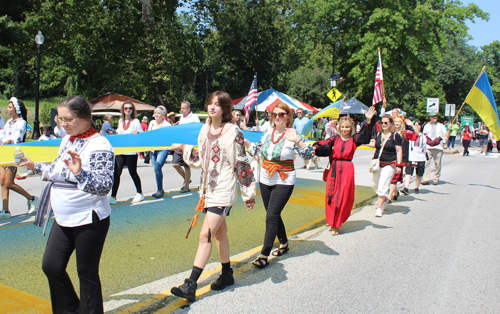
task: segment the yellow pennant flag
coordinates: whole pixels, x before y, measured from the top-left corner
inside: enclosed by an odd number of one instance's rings
[[[335,88],[332,88],[327,94],[327,96],[333,101],[331,102],[335,102],[340,98],[342,94]]]

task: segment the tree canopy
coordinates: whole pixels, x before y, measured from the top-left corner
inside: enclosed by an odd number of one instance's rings
[[[385,90],[389,108],[399,107],[417,118],[425,114],[426,97],[439,97],[443,102],[461,104],[484,65],[488,65],[488,74],[496,97],[500,96],[500,43],[496,41],[479,49],[467,45],[468,36],[466,20],[488,19],[489,15],[474,4],[465,5],[455,0],[379,0],[355,1],[326,0],[69,0],[21,0],[7,2],[0,10],[0,96],[6,98],[15,95],[22,98],[35,96],[36,46],[33,37],[41,30],[46,39],[41,48],[40,94],[45,97],[80,94],[90,99],[107,92],[120,93],[154,105],[165,105],[169,111],[179,108],[181,101],[189,100],[195,108],[202,108],[211,91],[224,90],[236,99],[247,94],[254,74],[258,73],[258,90],[275,88],[319,108],[328,106],[329,74],[338,73],[344,78],[337,88],[345,94],[356,97],[366,104],[371,104],[376,65],[378,60],[377,48],[381,48]]]

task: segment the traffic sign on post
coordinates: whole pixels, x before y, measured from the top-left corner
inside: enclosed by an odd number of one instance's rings
[[[445,107],[445,116],[455,116],[455,104],[446,104]]]
[[[439,112],[439,98],[427,98],[427,112]]]

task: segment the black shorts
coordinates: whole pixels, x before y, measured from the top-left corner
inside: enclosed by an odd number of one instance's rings
[[[410,162],[410,165],[405,167],[405,173],[408,175],[413,175],[413,169],[416,168],[416,175],[422,177],[424,173],[425,169],[425,162],[423,161],[419,162]],[[414,166],[416,163],[416,167]]]
[[[172,165],[173,164],[177,164],[183,167],[185,167],[189,168],[189,166],[184,162],[183,158],[183,154],[178,151],[175,151],[173,157]]]
[[[212,207],[204,208],[204,213],[210,212],[217,215],[228,216],[229,216],[232,206],[228,206],[224,207],[223,206],[220,206],[216,207]]]

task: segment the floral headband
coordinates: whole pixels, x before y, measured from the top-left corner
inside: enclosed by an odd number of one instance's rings
[[[349,116],[345,116],[340,119],[342,120],[348,120],[349,119],[353,125],[355,124],[353,119]]]
[[[21,115],[21,109],[17,98],[15,97],[11,97],[9,102],[12,102],[14,105],[16,109],[16,113],[19,115]]]

